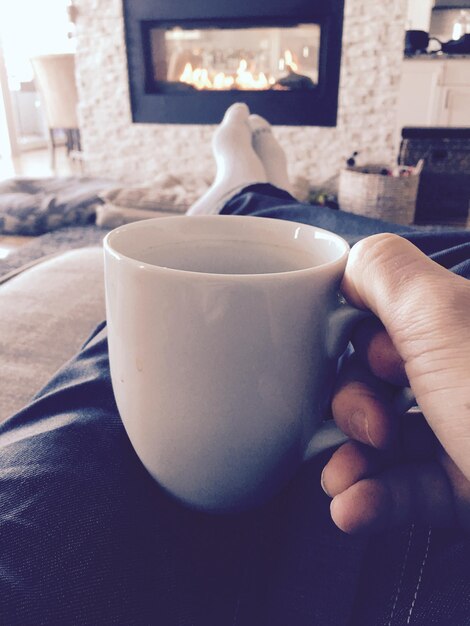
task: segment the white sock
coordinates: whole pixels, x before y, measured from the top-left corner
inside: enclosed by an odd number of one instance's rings
[[[249,116],[248,122],[252,131],[252,138],[253,148],[263,164],[268,180],[268,182],[279,188],[292,193],[292,189],[288,174],[287,161],[284,150],[273,135],[271,125],[263,117],[253,114]]]
[[[249,110],[245,103],[236,103],[227,110],[223,120],[213,136],[212,148],[216,163],[217,171],[215,181],[206,193],[188,209],[187,214],[192,215],[217,214],[227,200],[247,186],[258,183],[266,183],[268,179],[264,168],[252,145],[252,133],[248,122]]]

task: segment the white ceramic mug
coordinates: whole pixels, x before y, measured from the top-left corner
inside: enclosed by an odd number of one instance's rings
[[[346,305],[338,293],[349,250],[348,244],[337,235],[315,227],[288,221],[244,216],[218,216],[196,217],[179,216],[137,222],[116,229],[105,237],[105,274],[109,353],[112,382],[119,412],[134,448],[147,470],[166,490],[185,503],[206,510],[225,511],[249,508],[266,500],[288,480],[300,463],[318,451],[345,439],[330,422],[325,425],[339,358],[347,346],[351,323],[364,314]]]

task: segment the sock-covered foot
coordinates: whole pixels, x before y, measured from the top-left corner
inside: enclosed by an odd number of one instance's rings
[[[263,166],[252,145],[252,132],[248,123],[249,109],[244,103],[236,103],[227,110],[222,122],[215,132],[212,142],[212,148],[216,162],[217,170],[215,181],[206,193],[186,211],[188,215],[201,215],[218,213],[222,207],[225,201],[245,187],[254,184],[267,182],[267,177]]]
[[[279,188],[292,193],[292,188],[289,180],[286,155],[284,151],[272,133],[271,125],[263,117],[253,114],[249,116],[248,121],[252,131],[252,141],[254,150],[262,162],[268,179],[268,182]]]

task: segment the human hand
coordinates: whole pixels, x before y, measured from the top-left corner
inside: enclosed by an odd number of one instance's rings
[[[470,531],[470,283],[433,262],[410,243],[396,235],[384,234],[367,238],[352,248],[342,286],[343,293],[352,304],[373,311],[382,323],[365,320],[357,329],[353,338],[356,354],[345,366],[333,398],[332,409],[337,424],[352,439],[337,450],[323,471],[322,482],[325,490],[332,498],[331,515],[338,527],[347,532],[371,532],[415,521],[441,526],[460,526]],[[424,417],[409,415],[400,417],[394,414],[392,396],[399,386],[410,385]]]

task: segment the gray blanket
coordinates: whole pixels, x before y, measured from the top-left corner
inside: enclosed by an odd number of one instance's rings
[[[102,203],[99,194],[108,188],[115,186],[115,182],[95,178],[68,177],[64,178],[46,178],[36,179],[20,178],[8,180],[0,183],[0,233],[13,235],[40,235],[68,225],[81,225],[90,223],[95,221],[96,207]]]

